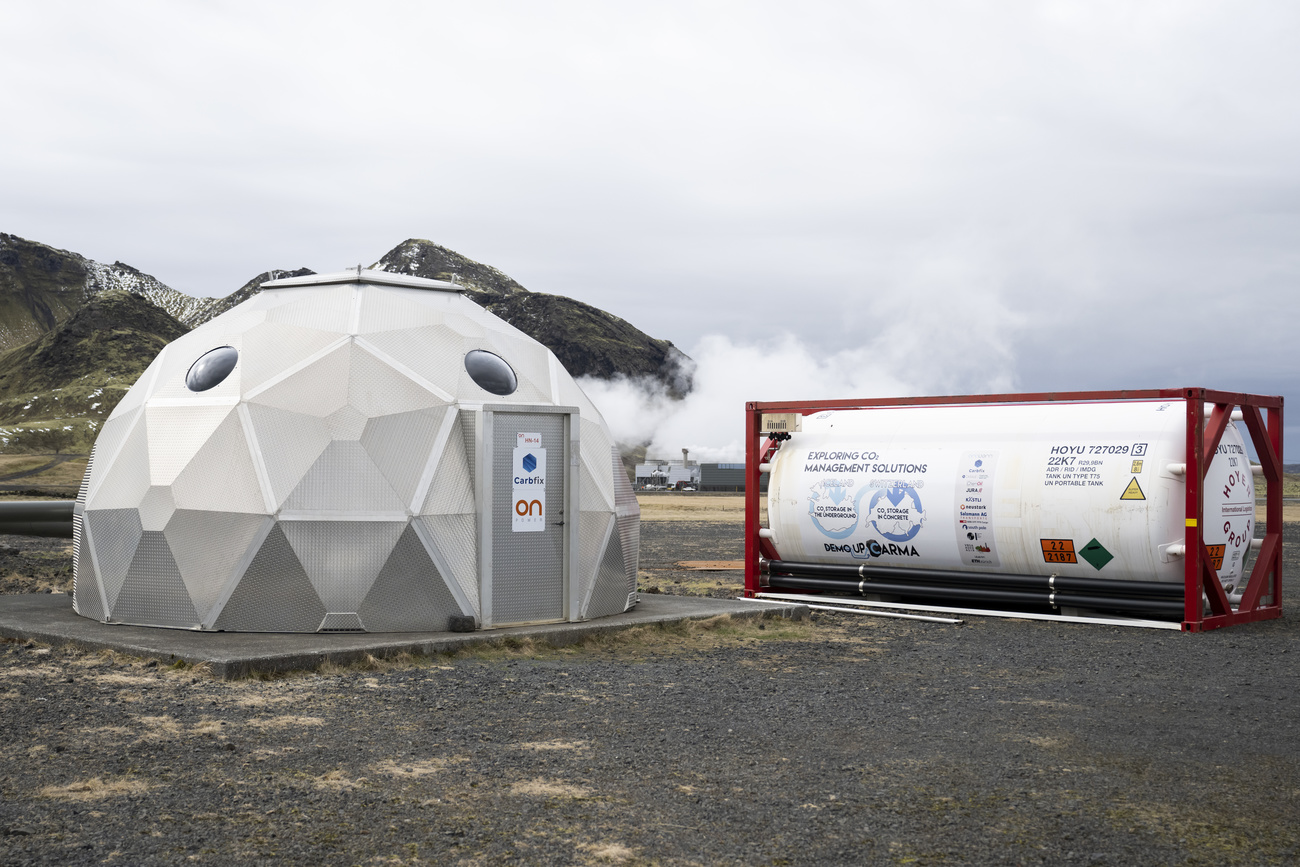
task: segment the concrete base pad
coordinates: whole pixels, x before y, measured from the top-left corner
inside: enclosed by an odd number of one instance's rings
[[[429,655],[512,638],[529,638],[555,647],[575,643],[589,636],[650,624],[663,624],[728,614],[736,618],[780,617],[803,620],[810,610],[803,604],[773,605],[738,600],[647,594],[630,612],[590,621],[515,627],[465,633],[438,632],[410,633],[291,634],[205,632],[101,623],[75,614],[70,596],[62,594],[30,594],[26,595],[0,595],[0,637],[79,647],[90,650],[107,649],[134,656],[154,658],[167,665],[181,659],[190,664],[206,663],[214,676],[228,680],[253,674],[315,669],[327,662],[347,664],[369,657],[384,658],[400,654]]]

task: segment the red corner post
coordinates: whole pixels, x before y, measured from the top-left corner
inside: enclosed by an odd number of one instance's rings
[[[1185,560],[1185,602],[1184,631],[1197,632],[1247,622],[1281,617],[1282,479],[1282,398],[1185,388],[1187,441]],[[1267,485],[1266,502],[1266,531],[1239,606],[1233,610],[1222,588],[1203,540],[1205,473],[1230,422],[1233,409],[1240,407]],[[1267,428],[1259,410],[1268,409]],[[1209,615],[1204,612],[1203,599],[1209,604]],[[1212,407],[1207,418],[1205,410],[1208,403]]]
[[[746,406],[744,437],[746,445],[745,474],[745,523],[744,527],[745,559],[744,569],[745,585],[744,597],[753,598],[759,591],[759,510],[760,464],[759,430],[761,418],[757,403],[747,401]]]

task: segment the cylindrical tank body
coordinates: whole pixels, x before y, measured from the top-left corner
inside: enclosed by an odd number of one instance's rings
[[[769,526],[782,561],[903,566],[973,572],[1068,575],[1134,581],[1183,581],[1186,479],[1185,400],[1097,403],[897,407],[823,412],[803,419],[803,430],[784,442],[772,460],[768,494]],[[1253,477],[1240,432],[1230,423],[1205,476],[1203,539],[1215,560],[1222,558],[1218,575],[1229,595],[1239,591],[1255,522]]]

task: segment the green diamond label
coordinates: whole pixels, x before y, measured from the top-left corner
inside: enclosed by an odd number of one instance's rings
[[[1093,538],[1079,551],[1079,556],[1086,561],[1096,569],[1100,570],[1112,560],[1113,556],[1097,539]]]

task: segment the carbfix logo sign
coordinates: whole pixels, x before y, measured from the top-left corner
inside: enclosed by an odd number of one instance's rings
[[[519,433],[513,455],[512,514],[512,532],[539,532],[545,529],[546,450],[541,447],[541,435],[536,433]]]

